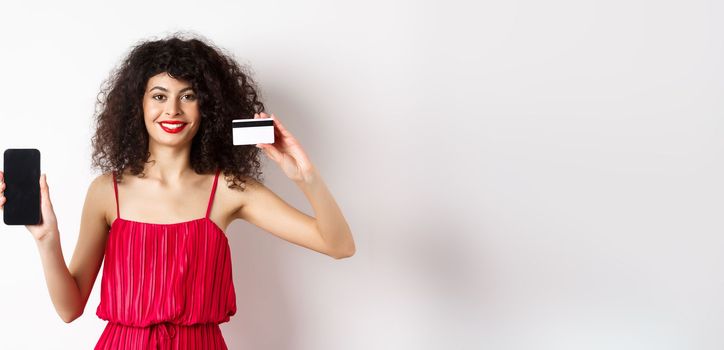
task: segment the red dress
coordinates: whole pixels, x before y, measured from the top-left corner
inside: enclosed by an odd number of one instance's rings
[[[129,350],[164,349],[201,349],[206,350],[227,349],[219,324],[228,321],[236,312],[236,298],[233,284],[229,244],[224,231],[209,218],[219,174],[217,169],[205,217],[183,222],[168,224],[154,224],[121,219],[119,211],[115,172],[113,178],[117,209],[117,218],[111,225],[106,245],[102,278],[100,301],[95,314],[108,322],[94,349],[125,349]]]

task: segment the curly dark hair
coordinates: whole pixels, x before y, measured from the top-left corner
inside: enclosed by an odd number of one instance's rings
[[[229,54],[197,35],[187,38],[182,34],[177,33],[160,40],[142,41],[132,47],[129,54],[102,85],[97,98],[95,114],[95,134],[92,139],[92,168],[98,168],[104,173],[116,172],[119,182],[122,178],[124,169],[129,168],[131,174],[144,177],[144,164],[149,162],[148,140],[149,136],[144,123],[142,100],[148,79],[164,71],[174,78],[187,81],[191,84],[198,97],[201,124],[192,141],[190,160],[193,170],[199,174],[214,173],[217,167],[232,184],[228,188],[240,188],[243,192],[247,176],[263,182],[259,155],[261,150],[252,146],[237,147],[232,144],[231,129],[232,119],[252,119],[255,113],[263,113],[264,107],[259,90],[247,67],[239,65]]]

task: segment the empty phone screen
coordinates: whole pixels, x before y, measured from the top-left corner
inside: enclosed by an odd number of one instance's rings
[[[6,185],[4,192],[6,199],[3,209],[3,220],[6,225],[30,225],[39,224],[41,220],[40,193],[39,181],[40,173],[40,152],[36,149],[7,149],[4,153],[4,181]]]

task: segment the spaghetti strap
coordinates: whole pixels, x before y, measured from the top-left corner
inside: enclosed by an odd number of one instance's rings
[[[217,186],[218,178],[220,171],[220,167],[216,172],[213,185],[209,200],[205,217],[206,218],[208,219],[212,206],[215,193]]]
[[[118,196],[118,192],[116,180],[116,175],[114,170],[112,173],[113,177],[113,181],[115,197],[116,201],[117,214],[117,218],[120,218],[119,205]]]
[[[230,244],[224,232],[213,220],[204,218],[197,214],[198,219],[165,224],[128,220],[117,222],[111,227],[106,236],[100,292],[100,302],[95,311],[98,318],[107,322],[104,330],[93,349],[183,349],[226,350],[227,346],[219,324],[229,321],[236,312],[236,294],[233,281]],[[182,180],[195,183],[194,193],[202,192],[208,177],[217,170],[214,182],[210,188],[209,209],[212,205],[220,171],[213,167],[191,178]],[[176,202],[171,205],[198,208],[201,196],[196,196],[193,202]],[[113,174],[118,183],[114,188],[117,194],[123,174],[120,169]]]

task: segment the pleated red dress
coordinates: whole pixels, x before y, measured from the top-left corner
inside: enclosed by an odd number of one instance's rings
[[[227,349],[219,324],[228,321],[236,312],[236,298],[233,284],[229,244],[224,231],[209,218],[220,171],[217,169],[205,217],[183,222],[168,224],[157,224],[125,220],[120,217],[116,179],[114,172],[113,179],[117,210],[117,218],[111,225],[106,245],[102,278],[100,301],[95,314],[108,322],[94,349],[116,349],[135,350],[158,349],[199,349],[206,350]]]

